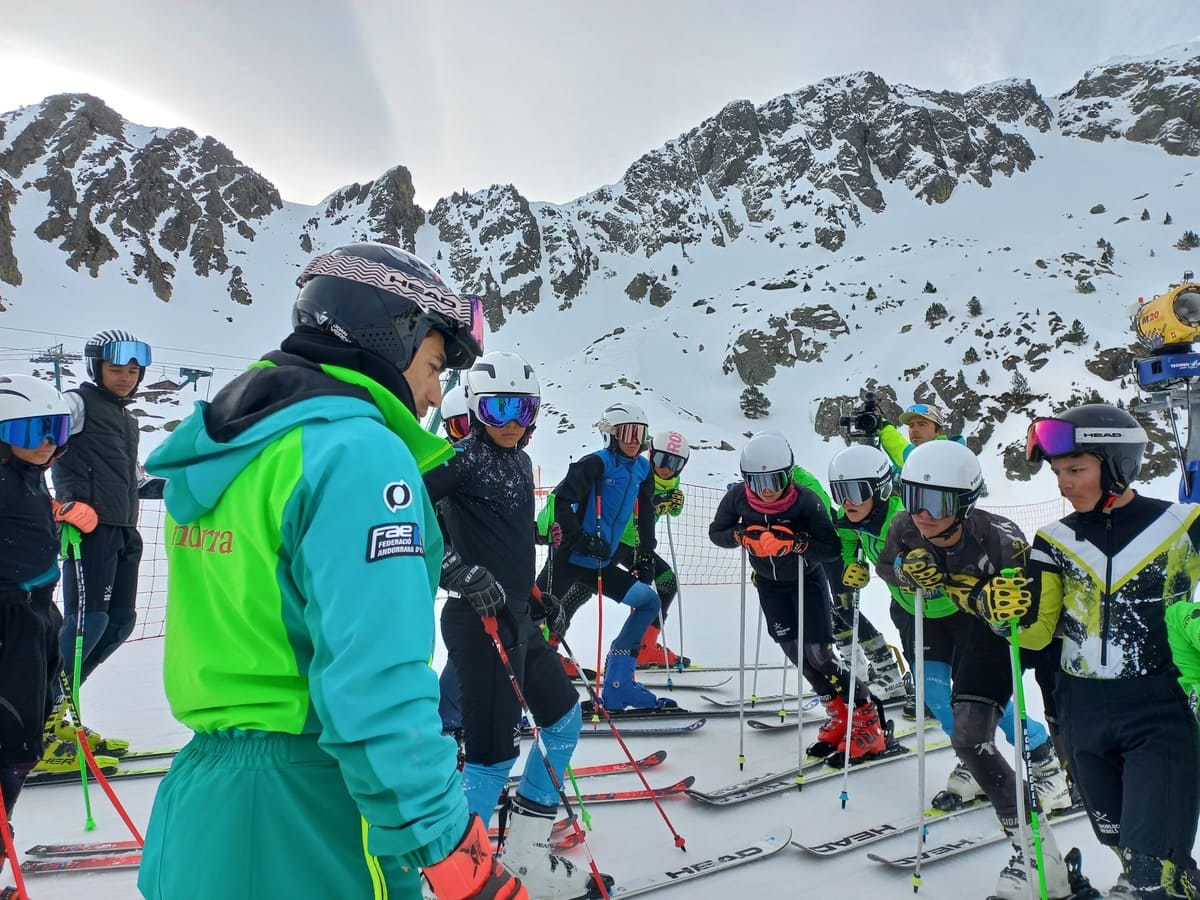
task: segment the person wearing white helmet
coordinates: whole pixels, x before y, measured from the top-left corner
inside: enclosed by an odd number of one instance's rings
[[[984,482],[979,461],[969,449],[955,442],[934,440],[915,448],[904,463],[900,484],[905,511],[895,514],[875,570],[885,582],[911,594],[922,590],[926,604],[943,605],[943,593],[968,612],[979,595],[998,595],[1026,581],[1029,546],[1019,527],[1009,519],[975,508]],[[1039,874],[1020,838],[1015,772],[995,746],[995,733],[1013,691],[1010,649],[1004,637],[974,615],[943,615],[937,608],[926,622],[925,643],[944,642],[950,646],[953,714],[951,742],[957,754],[991,802],[1000,823],[1012,841],[1013,854],[998,879],[995,895],[1006,900],[1023,900],[1038,883]],[[1072,895],[1066,867],[1048,822],[1040,824],[1048,896],[1054,900]]]
[[[650,439],[649,456],[654,482],[653,504],[656,526],[661,515],[677,517],[682,514],[685,499],[680,481],[682,471],[690,456],[690,444],[680,432],[669,430],[654,434]],[[677,576],[667,561],[655,551],[651,551],[650,560],[653,567],[653,583],[660,599],[660,616],[645,630],[637,660],[637,668],[687,667],[692,661],[686,657],[680,657],[666,647],[661,637],[669,610],[678,590]],[[636,518],[631,518],[623,533],[613,561],[631,571],[636,570],[640,547]]]
[[[564,774],[577,743],[582,721],[578,696],[535,622],[559,607],[539,593],[535,600],[534,482],[531,458],[522,450],[536,424],[541,395],[535,370],[517,353],[498,351],[482,355],[464,375],[472,424],[468,435],[456,444],[454,458],[424,475],[431,500],[437,505],[445,539],[441,586],[450,592],[441,614],[441,632],[459,687],[464,743],[463,786],[470,810],[488,824],[520,751],[512,736],[519,731],[523,710],[486,625],[492,619],[542,738],[526,760],[523,775],[510,802],[503,862],[522,880],[532,897],[573,897],[586,895],[591,878],[586,868],[547,852]],[[551,778],[540,745],[548,749]]]
[[[441,421],[448,438],[452,441],[457,441],[466,437],[470,431],[471,421],[465,384],[460,383],[446,392],[440,406]]]
[[[1038,531],[1033,544],[1030,590],[979,596],[975,613],[993,621],[1019,614],[1021,644],[1036,648],[1062,635],[1061,670],[1054,690],[1071,768],[1098,841],[1118,853],[1123,871],[1106,898],[1193,898],[1200,895],[1200,877],[1193,854],[1200,811],[1200,737],[1195,716],[1200,653],[1197,606],[1192,600],[1200,577],[1200,506],[1151,498],[1134,491],[1148,440],[1146,431],[1127,409],[1092,402],[1034,422],[1028,430],[1026,455],[1035,464],[1048,461],[1061,493],[1075,511]]]
[[[838,559],[839,543],[825,504],[816,493],[793,482],[794,458],[790,444],[780,433],[770,431],[754,434],[743,449],[739,463],[743,481],[732,485],[719,504],[709,529],[710,540],[718,547],[742,547],[749,556],[759,600],[771,636],[792,662],[797,664],[824,704],[829,717],[808,753],[824,757],[843,750],[849,741],[851,759],[858,762],[888,749],[877,706],[862,679],[856,683],[851,697],[847,670],[834,651],[829,593],[821,564]],[[854,704],[853,728],[847,729],[849,703]],[[799,608],[800,578],[804,578],[803,609]],[[803,616],[803,648],[799,644],[800,616]]]
[[[53,386],[30,375],[0,375],[0,545],[5,549],[0,555],[0,682],[4,712],[0,716],[0,789],[8,819],[29,772],[43,755],[43,724],[51,708],[60,662],[58,635],[63,620],[53,599],[59,576],[59,535],[44,475],[53,458],[62,453],[70,433],[71,417],[67,403]],[[68,762],[78,770],[78,762],[72,752]],[[0,844],[0,867],[4,861],[4,849]],[[104,761],[115,766],[116,760],[108,758]]]
[[[600,700],[608,710],[677,706],[674,700],[658,697],[635,680],[636,661],[647,629],[659,616],[660,599],[652,584],[654,576],[654,480],[650,462],[641,453],[648,447],[648,418],[640,406],[627,400],[607,406],[596,426],[605,439],[605,447],[573,463],[553,493],[554,503],[544,513],[562,532],[562,548],[551,551],[538,578],[539,589],[555,598],[565,598],[575,584],[592,593],[602,586],[605,594],[632,608],[627,619],[612,642],[604,666],[604,684]],[[632,516],[636,521],[638,551],[631,571],[612,564],[620,539]],[[560,621],[568,625],[572,609],[564,609]]]

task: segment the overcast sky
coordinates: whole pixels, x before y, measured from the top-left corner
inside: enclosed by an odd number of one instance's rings
[[[422,207],[451,191],[512,182],[530,199],[563,202],[619,178],[636,157],[689,129],[735,98],[758,103],[831,75],[868,68],[887,79],[926,88],[960,90],[1005,77],[1030,77],[1046,97],[1069,87],[1086,68],[1118,55],[1146,53],[1200,37],[1199,0],[1014,0],[985,4],[976,0],[819,0],[758,2],[723,0],[336,0],[53,0],[0,0],[0,112],[39,101],[46,95],[70,91],[95,93],[128,119],[146,125],[182,126],[216,137],[277,185],[286,199],[312,203],[347,183],[372,179],[397,162],[410,168]]]

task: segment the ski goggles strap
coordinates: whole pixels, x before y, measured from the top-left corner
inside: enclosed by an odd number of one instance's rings
[[[101,349],[101,356],[104,361],[117,365],[124,365],[133,362],[144,368],[150,365],[152,358],[151,349],[149,345],[141,341],[111,341],[103,345]]]
[[[933,519],[943,519],[954,515],[960,510],[958,492],[944,488],[924,486],[901,481],[901,496],[905,510],[914,515],[924,509]]]
[[[848,502],[857,504],[862,503],[874,495],[875,485],[869,480],[861,479],[834,481],[830,484],[832,498],[836,504],[841,505]]]
[[[0,423],[0,441],[19,448],[32,450],[40,448],[48,439],[59,447],[63,446],[69,438],[72,420],[68,413],[7,420]]]
[[[787,488],[791,479],[790,468],[771,472],[759,473],[743,473],[748,487],[755,494],[760,495],[768,491],[781,492]]]
[[[469,303],[470,312],[470,333],[478,349],[479,354],[483,354],[485,330],[485,323],[482,300],[478,295],[465,295],[464,299]]]
[[[666,451],[654,450],[651,454],[651,462],[657,467],[670,469],[673,473],[677,474],[682,471],[687,461],[686,459],[675,454],[670,453]]]
[[[533,425],[537,417],[540,401],[536,395],[522,394],[524,395],[484,395],[478,397],[476,414],[478,419],[486,425],[498,427],[514,422],[527,428]]]

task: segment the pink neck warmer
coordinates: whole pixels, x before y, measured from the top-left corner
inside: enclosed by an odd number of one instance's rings
[[[767,503],[750,490],[748,486],[745,486],[746,497],[749,504],[755,511],[768,515],[776,515],[786,510],[796,499],[798,493],[795,484],[790,484],[785,492],[777,500]]]

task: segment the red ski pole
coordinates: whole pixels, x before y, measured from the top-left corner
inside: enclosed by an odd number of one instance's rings
[[[499,636],[497,619],[493,616],[482,618],[484,628],[491,638],[500,658],[516,697],[531,724],[535,742],[539,747],[548,774],[559,794],[574,830],[584,847],[593,879],[599,890],[603,900],[610,900],[607,887],[587,843],[585,835],[571,806],[561,780],[550,761],[549,752],[541,737],[541,731],[526,701],[503,643]]]
[[[23,876],[17,856],[7,812],[7,801],[0,795],[0,806],[3,810],[3,819],[0,825],[2,829],[3,849],[6,856],[10,863],[15,880],[17,900],[29,900]]]
[[[602,575],[603,563],[597,560],[597,605],[598,611],[596,672],[595,681],[595,694],[599,693],[601,689],[601,677],[603,642],[603,580]],[[595,495],[596,530],[597,537],[601,539],[601,497],[598,488]],[[594,711],[592,719],[593,724],[598,724],[599,720]],[[579,667],[578,660],[575,667]]]
[[[608,711],[604,708],[596,691],[585,680],[584,684],[590,694],[593,705],[593,709],[602,714],[614,736],[642,783],[649,793],[652,801],[673,835],[675,846],[686,852],[685,840],[678,832],[667,815],[645,776],[643,769],[638,763],[621,736]],[[578,662],[564,637],[560,642],[570,659],[578,666]]]

